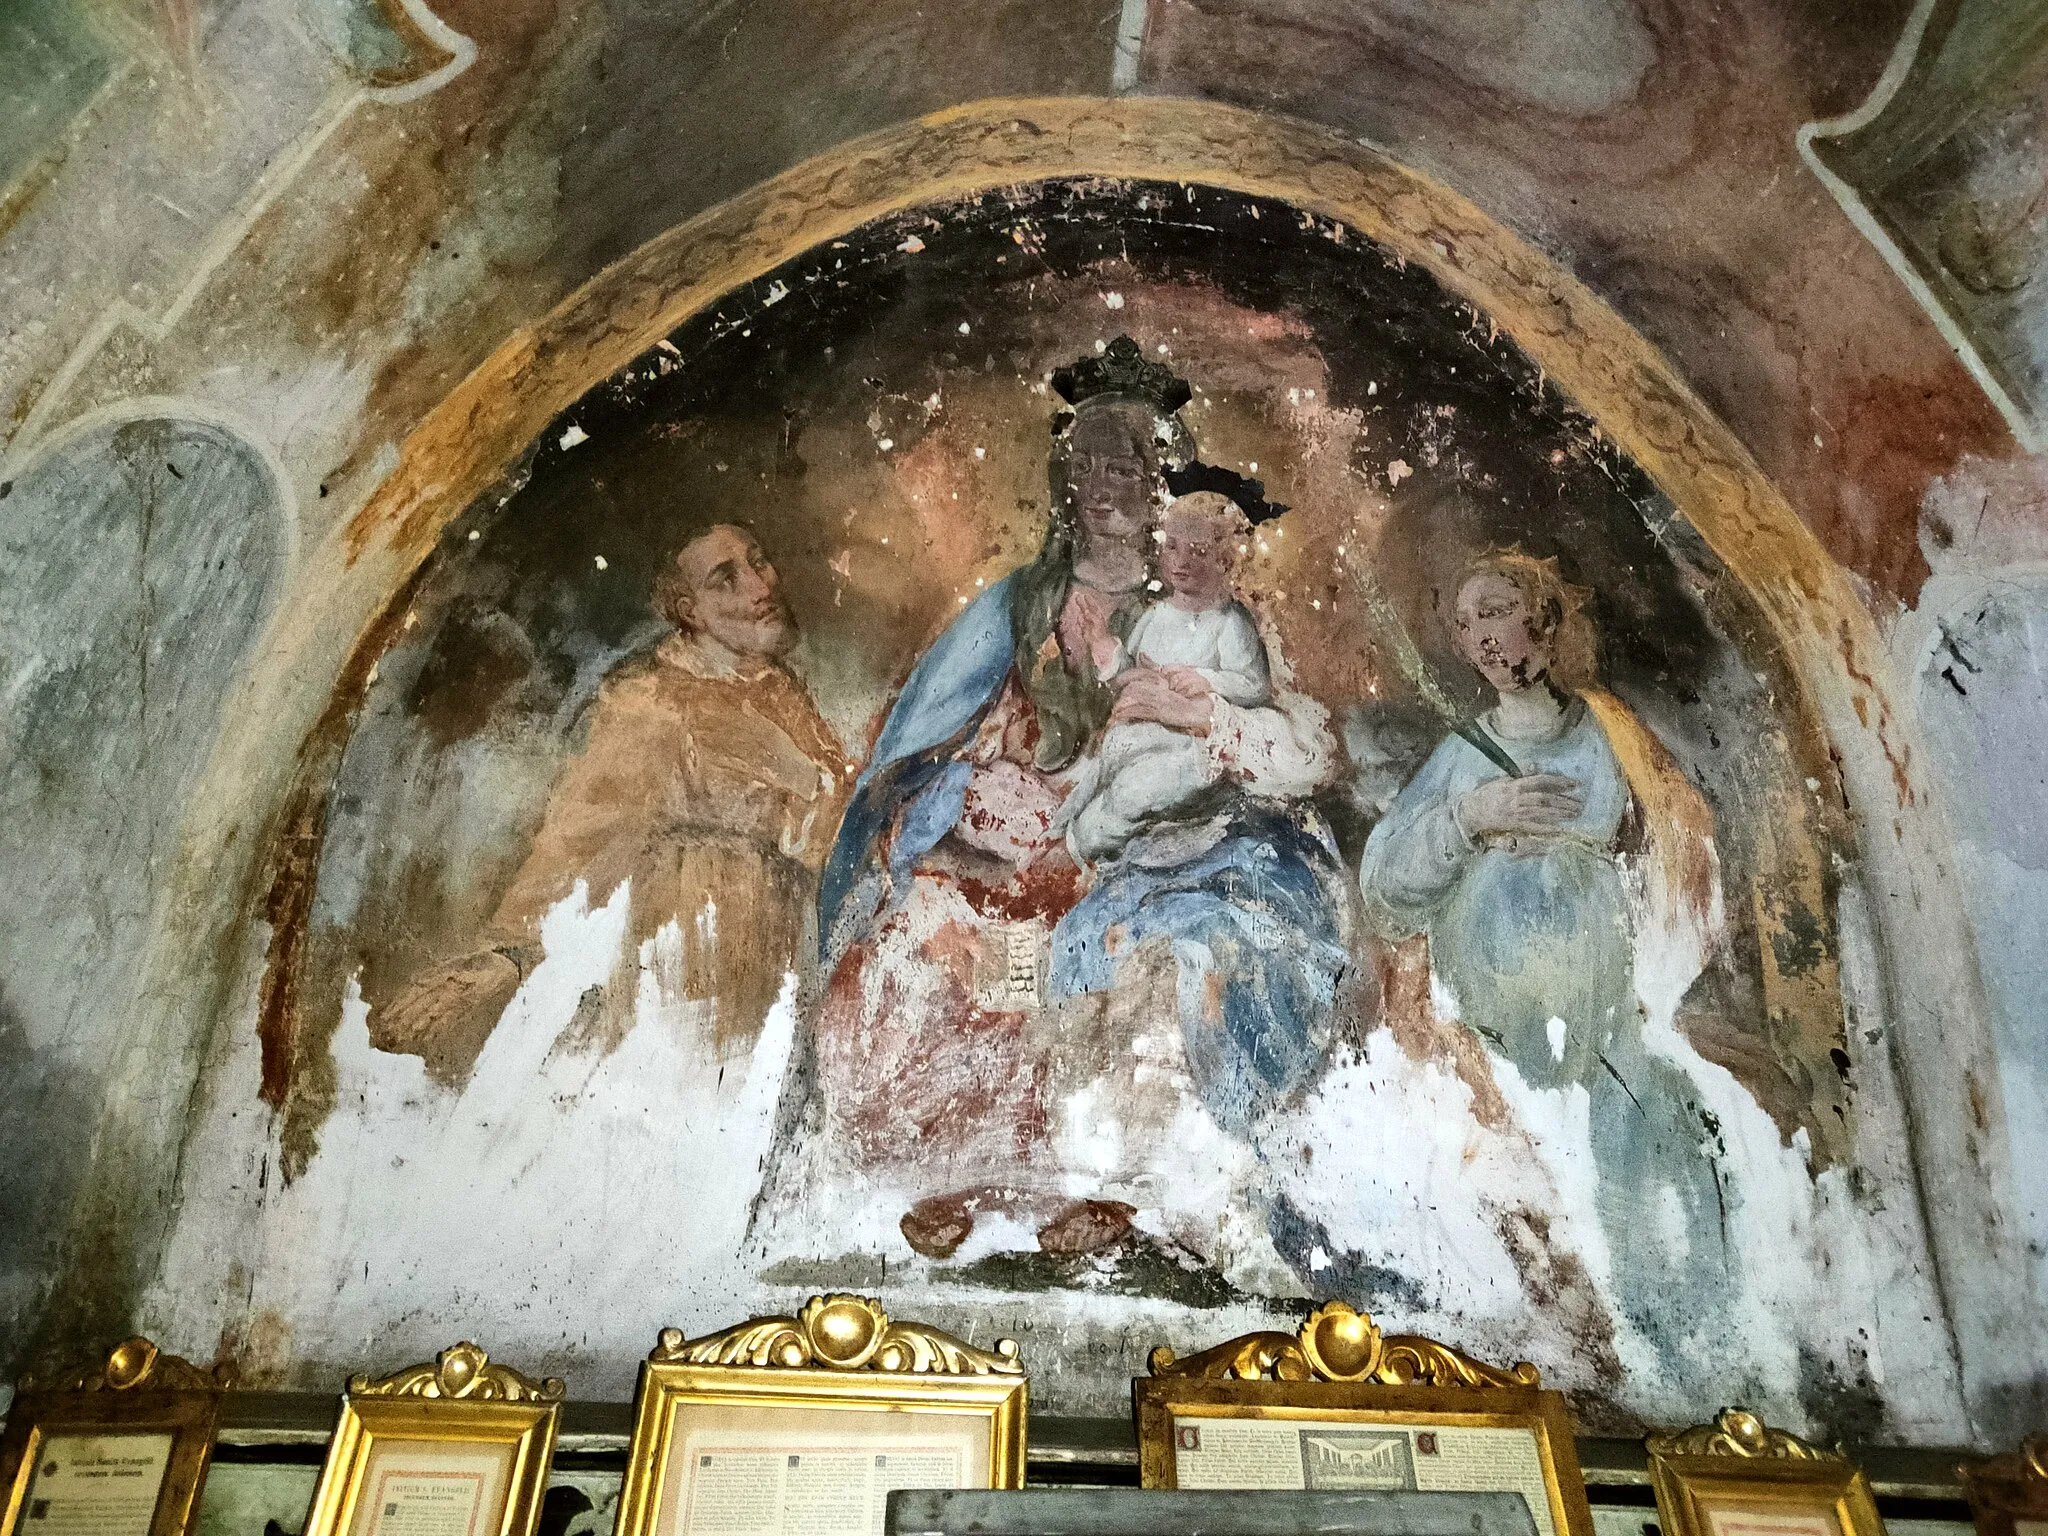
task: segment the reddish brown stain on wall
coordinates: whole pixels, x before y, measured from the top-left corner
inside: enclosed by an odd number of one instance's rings
[[[1427,46],[1437,24],[1405,19],[1416,7],[1362,11],[1299,0],[1178,0],[1154,4],[1142,85],[1313,118],[1370,137],[1397,157],[1436,174],[1554,254],[1665,351],[1743,440],[1833,556],[1884,592],[1911,603],[1927,573],[1916,539],[1924,486],[1964,452],[2011,453],[2004,426],[1922,311],[1797,155],[1795,135],[1802,122],[1844,112],[1862,100],[1882,68],[1908,7],[1683,5],[1648,0],[1626,7],[1653,42],[1655,58],[1632,84],[1616,62],[1618,100],[1586,115],[1544,109],[1539,71],[1481,73],[1451,48]],[[1498,5],[1503,33],[1544,22],[1545,4]],[[1598,66],[1602,44],[1588,44],[1582,56]]]
[[[344,668],[322,716],[300,749],[298,771],[274,836],[263,911],[271,932],[258,994],[257,1033],[261,1048],[260,1099],[274,1109],[285,1109],[296,1085],[300,1010],[299,979],[303,971],[320,855],[325,841],[328,803],[337,769],[378,659],[400,631],[410,604],[410,583],[366,630]]]

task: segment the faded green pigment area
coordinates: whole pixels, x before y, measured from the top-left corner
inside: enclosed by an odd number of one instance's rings
[[[420,68],[409,42],[391,24],[383,8],[374,0],[307,0],[299,9],[310,27],[355,74],[374,80],[408,77]]]
[[[74,117],[88,104],[114,68],[115,53],[86,17],[77,0],[0,0],[0,113],[0,190],[4,190],[55,146]]]

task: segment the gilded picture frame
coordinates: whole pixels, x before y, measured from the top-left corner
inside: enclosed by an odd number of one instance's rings
[[[1984,1460],[1963,1463],[1958,1469],[1978,1536],[2020,1536],[2021,1527],[2048,1523],[2048,1436],[2036,1436],[2027,1438],[2017,1450]]]
[[[226,1368],[208,1370],[162,1351],[148,1338],[134,1337],[113,1348],[104,1364],[92,1372],[46,1384],[28,1376],[19,1382],[0,1440],[0,1536],[16,1536],[32,1524],[27,1518],[40,1498],[57,1497],[53,1480],[65,1470],[51,1454],[64,1444],[83,1442],[103,1449],[109,1441],[135,1440],[143,1456],[133,1475],[154,1485],[153,1501],[144,1486],[134,1495],[135,1527],[152,1536],[183,1536],[194,1530],[229,1378]]]
[[[378,1380],[362,1375],[350,1378],[314,1496],[304,1536],[375,1536],[381,1519],[425,1501],[469,1503],[477,1536],[532,1536],[541,1514],[565,1390],[560,1378],[537,1380],[491,1361],[484,1350],[465,1340],[440,1353],[433,1363],[415,1365]]]
[[[1712,1423],[1648,1438],[1649,1472],[1664,1536],[1885,1536],[1867,1475],[1844,1455],[1811,1445],[1740,1408],[1725,1409]]]
[[[616,1536],[671,1536],[687,1529],[699,1472],[713,1463],[707,1452],[696,1467],[680,1463],[710,1436],[745,1442],[728,1463],[749,1478],[747,1457],[797,1466],[805,1451],[844,1458],[865,1433],[885,1445],[948,1436],[965,1471],[958,1486],[1015,1489],[1024,1485],[1028,1384],[1014,1341],[1003,1339],[987,1352],[926,1325],[893,1320],[873,1297],[814,1295],[798,1315],[762,1318],[693,1341],[668,1328],[643,1366],[617,1517]],[[887,1496],[879,1474],[863,1496],[871,1503]],[[834,1422],[846,1414],[844,1440]],[[889,1488],[927,1484],[889,1482]]]
[[[1577,1457],[1572,1421],[1562,1395],[1542,1388],[1535,1366],[1494,1367],[1420,1335],[1384,1335],[1370,1317],[1334,1300],[1316,1309],[1295,1334],[1255,1332],[1181,1360],[1163,1346],[1151,1352],[1150,1376],[1132,1382],[1143,1488],[1252,1486],[1436,1491],[1440,1492],[1521,1491],[1539,1531],[1551,1536],[1592,1536],[1592,1518]],[[1274,1442],[1241,1482],[1216,1481],[1217,1473],[1194,1468],[1196,1453],[1213,1454],[1201,1438],[1207,1422],[1298,1426],[1298,1465],[1283,1466],[1282,1437],[1263,1429],[1256,1438]],[[1507,1491],[1493,1473],[1482,1489],[1458,1480],[1463,1448],[1476,1432],[1487,1437],[1486,1459],[1497,1466],[1504,1447],[1530,1457],[1520,1486]]]

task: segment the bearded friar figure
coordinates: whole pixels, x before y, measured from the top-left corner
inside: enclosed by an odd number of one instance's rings
[[[653,604],[676,629],[651,652],[606,679],[590,712],[585,743],[555,784],[534,843],[473,951],[423,972],[368,1021],[374,1045],[442,1061],[472,1059],[526,975],[541,960],[540,920],[581,881],[594,908],[629,881],[630,921],[602,1008],[579,1010],[591,1045],[613,1046],[631,1024],[642,944],[673,921],[680,932],[680,962],[659,969],[680,1000],[714,1005],[713,1037],[721,1060],[748,1052],[789,971],[801,969],[816,950],[812,920],[819,868],[838,828],[849,770],[842,746],[785,660],[799,636],[774,567],[745,529],[718,524],[688,541],[657,580]]]

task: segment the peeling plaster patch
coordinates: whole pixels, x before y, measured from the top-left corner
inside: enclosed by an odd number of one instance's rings
[[[2038,519],[2048,504],[2048,466],[2039,460],[2000,464],[1969,459],[1927,492],[1920,537],[1935,573],[1922,592],[1922,610],[1905,632],[1918,642],[1916,686],[1933,773],[1956,823],[1961,891],[1976,935],[1984,984],[1992,1004],[2005,1132],[2021,1197],[2018,1219],[2035,1251],[2048,1250],[2048,1049],[2043,1048],[2039,1022],[2048,1012],[2048,750],[2048,538]],[[1967,1101],[1981,1132],[1991,1119],[1983,1085],[1972,1077]],[[2048,1274],[2042,1274],[2037,1292],[2048,1307]]]
[[[552,909],[542,928],[547,957],[528,977],[462,1090],[437,1085],[417,1058],[370,1048],[366,1006],[352,986],[335,1043],[338,1111],[323,1131],[321,1149],[294,1183],[263,1194],[256,1267],[246,1309],[297,1320],[289,1377],[272,1385],[311,1386],[369,1347],[381,1355],[427,1349],[451,1294],[518,1295],[542,1314],[583,1319],[591,1343],[562,1345],[541,1363],[550,1372],[581,1360],[593,1391],[629,1391],[630,1379],[590,1375],[593,1344],[609,1363],[686,1297],[674,1321],[700,1331],[754,1301],[738,1267],[747,1200],[742,1197],[676,1220],[644,1221],[692,1189],[747,1190],[756,1182],[794,1034],[793,978],[769,1016],[751,1056],[717,1079],[692,1069],[710,1048],[711,1004],[682,1002],[656,979],[662,936],[643,944],[633,1027],[614,1052],[592,1052],[563,1040],[583,993],[610,977],[627,924],[628,889],[593,912],[582,888]],[[554,1259],[537,1261],[526,1245],[489,1251],[444,1241],[447,1231],[478,1228],[541,1234]],[[153,1305],[179,1324],[206,1304],[198,1294],[167,1287]],[[380,1209],[375,1223],[342,1225],[349,1210]],[[605,1177],[592,1181],[592,1148],[602,1148]],[[668,1286],[649,1292],[648,1274],[670,1277]],[[601,1250],[612,1257],[593,1269],[587,1256]]]

